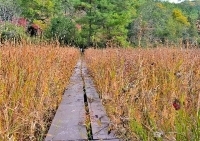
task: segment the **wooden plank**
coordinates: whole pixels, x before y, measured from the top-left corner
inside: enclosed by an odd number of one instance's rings
[[[81,61],[79,61],[76,66],[74,73],[70,79],[70,83],[64,94],[63,98],[54,118],[51,126],[46,137],[45,141],[70,140],[87,140],[87,133],[85,125],[84,127],[85,117],[85,109],[83,93],[83,84],[81,76]]]
[[[113,132],[109,133],[108,133],[110,121],[106,114],[106,112],[102,104],[98,94],[94,86],[94,84],[91,78],[88,74],[86,66],[84,62],[83,61],[82,68],[82,73],[84,77],[85,85],[85,87],[87,98],[89,109],[91,122],[93,137],[94,140],[105,140],[118,141],[120,140],[116,138]]]

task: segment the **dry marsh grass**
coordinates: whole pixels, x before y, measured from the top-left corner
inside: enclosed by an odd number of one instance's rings
[[[200,50],[196,49],[187,50],[183,49],[155,48],[157,49],[101,49],[103,50],[88,49],[85,53],[85,57],[90,73],[94,79],[97,88],[103,103],[104,103],[108,114],[112,122],[112,126],[117,132],[118,136],[125,140],[144,140],[142,141],[156,140],[173,141],[200,140]]]
[[[59,103],[60,103],[63,92],[68,83],[73,70],[79,56],[79,51],[74,48],[55,48],[51,46],[46,45],[42,46],[38,45],[28,45],[24,47],[10,47],[8,46],[0,48],[0,140],[5,141],[19,140],[23,141],[28,140],[43,140],[44,137],[49,125],[49,123]]]

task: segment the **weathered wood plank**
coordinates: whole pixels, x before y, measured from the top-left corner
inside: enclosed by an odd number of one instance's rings
[[[94,84],[91,78],[88,74],[86,66],[84,62],[83,61],[82,68],[82,73],[84,77],[86,94],[87,94],[88,103],[90,114],[91,124],[92,128],[93,138],[95,140],[99,139],[100,140],[107,140],[118,141],[120,140],[116,138],[113,132],[109,133],[108,134],[109,126],[110,122],[108,116],[107,118],[106,112],[102,104],[98,94],[96,91]]]
[[[76,66],[74,73],[70,79],[70,83],[65,92],[63,98],[54,118],[51,126],[46,137],[45,141],[68,140],[87,140],[87,133],[85,125],[84,127],[85,115],[85,109],[83,93],[83,84],[81,76],[81,61],[79,61]]]

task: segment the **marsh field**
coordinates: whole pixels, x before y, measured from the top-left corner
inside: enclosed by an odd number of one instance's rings
[[[117,133],[122,140],[141,140],[145,141],[154,140],[184,141],[200,140],[200,49],[194,49],[163,48],[147,49],[141,49],[108,49],[102,50],[88,49],[85,54],[85,59],[91,74],[94,80],[99,93],[106,108],[108,114],[113,124],[113,128],[117,131]]]
[[[110,130],[114,130],[117,136],[122,140],[139,141],[152,141],[156,140],[163,141],[196,141],[200,140],[200,49],[161,48],[124,48],[118,48],[96,49],[90,48],[86,50],[83,58],[86,63],[102,102],[111,121]],[[28,140],[38,141],[43,140],[47,132],[54,114],[62,98],[63,93],[69,82],[69,79],[80,56],[80,52],[77,48],[67,47],[55,47],[52,45],[27,45],[23,47],[0,47],[0,140],[5,141],[21,141]]]
[[[69,82],[69,79],[73,71],[79,55],[78,49],[72,48],[56,48],[52,46],[29,45],[22,47],[4,47],[0,48],[0,141],[19,141],[42,140],[46,135],[48,128],[58,106],[61,100],[65,88]]]

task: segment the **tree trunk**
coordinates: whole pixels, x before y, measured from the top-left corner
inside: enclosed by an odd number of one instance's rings
[[[138,32],[138,47],[141,47],[141,42],[142,34],[141,36],[142,33],[141,28]]]
[[[92,8],[90,8],[89,11],[89,18],[90,16],[89,21],[89,28],[88,41],[88,46],[91,46],[91,42],[92,30],[92,19],[91,21]],[[92,4],[92,0],[89,0],[89,4],[91,5]]]

